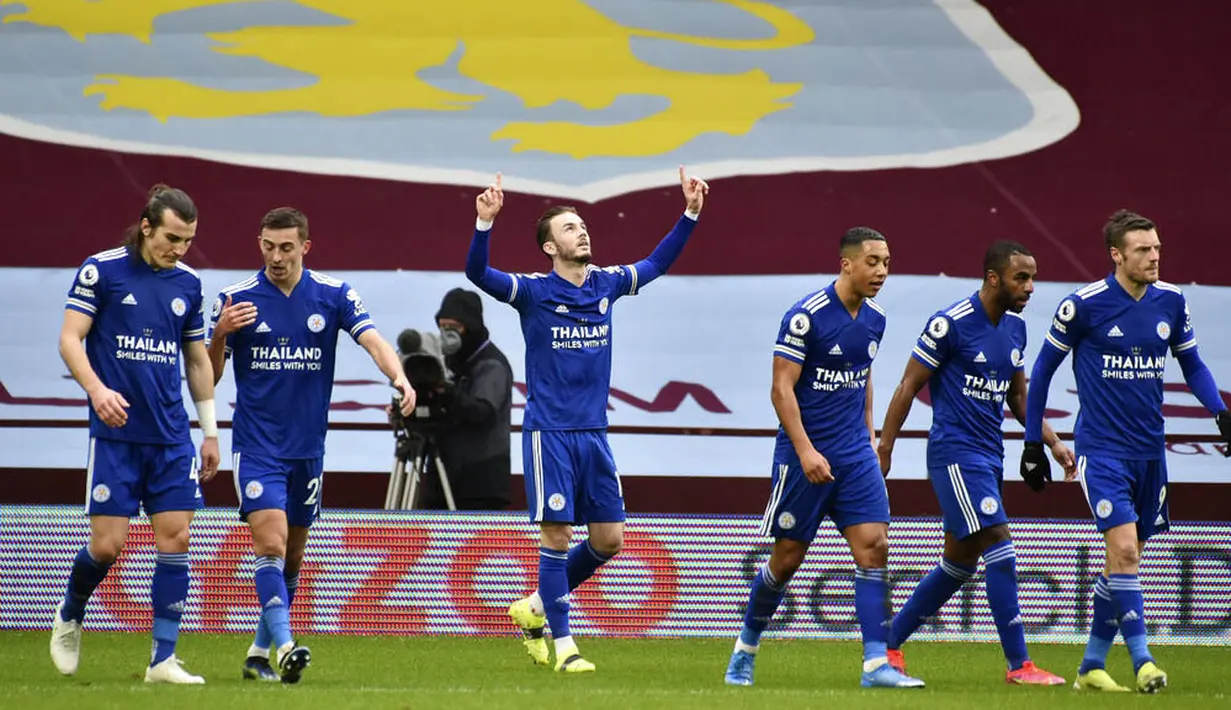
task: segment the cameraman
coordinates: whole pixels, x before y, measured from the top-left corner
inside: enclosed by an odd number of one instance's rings
[[[441,459],[447,469],[456,505],[459,510],[499,510],[509,507],[511,473],[510,438],[513,374],[507,358],[491,340],[483,321],[481,299],[477,292],[456,288],[445,294],[436,317],[446,364],[453,375],[454,385],[447,396],[447,420],[436,437]],[[446,505],[436,477],[424,476],[422,508],[445,509]]]

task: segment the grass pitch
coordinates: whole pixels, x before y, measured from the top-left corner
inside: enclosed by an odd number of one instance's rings
[[[79,674],[71,678],[58,675],[48,657],[49,632],[0,632],[0,707],[16,710],[156,708],[163,710],[274,708],[305,710],[468,708],[646,708],[699,709],[787,707],[887,710],[896,708],[993,710],[1083,708],[1231,708],[1231,691],[1224,673],[1231,664],[1231,647],[1156,647],[1156,662],[1169,673],[1170,687],[1155,696],[1083,694],[1066,687],[1032,688],[1007,686],[997,644],[913,643],[905,647],[909,670],[929,683],[924,690],[866,690],[859,687],[860,645],[852,642],[764,640],[753,688],[728,688],[722,680],[732,640],[642,640],[579,638],[580,649],[599,667],[597,673],[564,676],[530,663],[517,638],[304,636],[298,640],[312,648],[313,662],[298,686],[242,681],[240,671],[250,636],[185,634],[178,649],[189,671],[207,678],[205,687],[148,686],[141,681],[151,642],[145,634],[85,633]],[[1073,681],[1082,650],[1081,646],[1033,644],[1031,650],[1036,663]],[[1108,669],[1120,683],[1132,686],[1131,667],[1123,645],[1114,647]]]

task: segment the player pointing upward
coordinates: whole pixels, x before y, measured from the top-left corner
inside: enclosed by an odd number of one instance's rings
[[[531,519],[540,525],[539,590],[511,606],[509,613],[525,633],[525,647],[535,662],[546,666],[549,660],[542,627],[549,625],[556,652],[555,670],[565,672],[594,671],[594,665],[582,658],[568,628],[569,593],[621,550],[625,515],[621,484],[606,436],[608,398],[611,370],[612,307],[620,297],[636,295],[644,286],[665,273],[680,254],[696,224],[708,187],[704,181],[687,175],[681,165],[679,175],[687,209],[649,257],[633,264],[600,268],[592,264],[591,234],[579,214],[572,207],[551,207],[537,223],[537,245],[553,262],[549,274],[507,274],[488,266],[489,240],[493,223],[503,204],[501,176],[476,198],[477,222],[466,265],[466,276],[488,294],[517,308],[526,345],[527,397],[522,436],[526,492]],[[573,524],[588,523],[589,539],[569,549]]]

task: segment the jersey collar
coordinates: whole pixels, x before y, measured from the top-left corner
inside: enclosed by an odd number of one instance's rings
[[[279,295],[288,298],[294,295],[303,283],[310,277],[309,271],[306,267],[302,269],[301,277],[289,294],[284,294],[279,287],[269,279],[264,268],[259,270],[256,277],[259,284],[274,291]]]
[[[853,316],[847,311],[844,303],[836,291],[836,279],[828,284],[823,290],[831,302],[835,305],[846,315],[851,318],[852,322],[858,321],[868,308],[867,302],[867,298],[863,299],[858,310]]]

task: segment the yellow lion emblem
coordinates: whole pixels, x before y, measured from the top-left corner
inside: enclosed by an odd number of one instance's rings
[[[789,12],[768,3],[749,0],[715,0],[746,12],[753,29],[773,29],[765,39],[718,39],[624,27],[579,0],[471,0],[436,2],[369,0],[298,0],[298,4],[350,22],[344,25],[248,27],[238,31],[209,34],[219,54],[253,57],[315,78],[309,85],[265,91],[234,91],[205,87],[174,78],[126,76],[100,73],[84,94],[101,96],[102,109],[133,109],[158,118],[210,119],[298,112],[330,117],[354,117],[401,110],[465,112],[484,100],[485,96],[442,89],[419,78],[420,71],[457,61],[458,73],[483,85],[518,97],[531,110],[567,101],[591,111],[607,108],[620,96],[635,95],[664,98],[666,107],[644,117],[612,125],[590,125],[564,121],[509,122],[490,135],[493,140],[512,139],[514,151],[543,151],[579,159],[600,156],[647,156],[669,152],[706,133],[745,134],[763,117],[792,106],[785,100],[800,91],[801,83],[776,83],[762,70],[725,74],[668,70],[646,63],[633,54],[633,38],[651,38],[704,47],[745,51],[782,49],[812,42],[813,30]],[[231,4],[237,0],[0,0],[0,5],[23,5],[26,12],[6,16],[4,20],[59,28],[83,43],[89,35],[124,34],[149,43],[155,18],[178,11]]]

